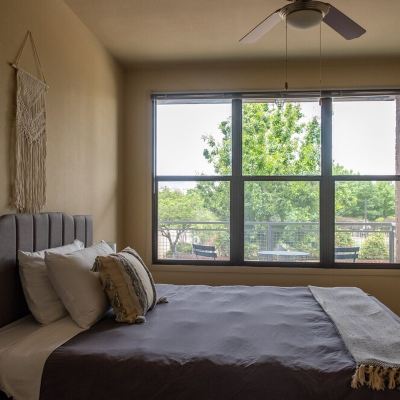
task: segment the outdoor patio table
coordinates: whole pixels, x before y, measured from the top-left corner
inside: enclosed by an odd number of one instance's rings
[[[310,255],[311,254],[307,252],[297,251],[292,251],[279,250],[275,251],[259,251],[258,254],[259,257],[275,258],[279,259],[279,257],[283,257],[287,259],[305,258],[306,257]]]

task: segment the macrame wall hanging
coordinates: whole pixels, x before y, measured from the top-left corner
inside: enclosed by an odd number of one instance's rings
[[[28,30],[15,62],[12,66],[16,69],[17,90],[16,95],[16,144],[15,148],[16,156],[14,192],[14,205],[18,212],[34,213],[40,211],[46,203],[46,145],[47,141],[46,132],[46,110],[45,97],[48,87],[41,66],[32,33]],[[19,67],[20,58],[29,39],[37,68],[40,73],[40,79]]]

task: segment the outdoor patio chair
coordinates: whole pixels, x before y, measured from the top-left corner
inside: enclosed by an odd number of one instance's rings
[[[335,260],[351,260],[355,262],[359,255],[358,255],[360,248],[361,247],[336,247],[335,250]]]
[[[193,254],[197,255],[196,256],[196,257],[200,256],[205,257],[216,259],[217,255],[215,246],[206,245],[194,244],[192,246],[193,250]]]

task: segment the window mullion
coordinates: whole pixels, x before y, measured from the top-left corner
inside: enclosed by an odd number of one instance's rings
[[[334,247],[335,217],[334,180],[332,176],[332,98],[323,98],[321,101],[321,173],[320,198],[320,261],[322,266],[327,267],[331,266],[334,262]]]
[[[232,177],[230,195],[230,220],[231,240],[230,247],[231,263],[234,265],[239,265],[243,264],[244,256],[244,186],[242,176],[242,99],[232,99]]]

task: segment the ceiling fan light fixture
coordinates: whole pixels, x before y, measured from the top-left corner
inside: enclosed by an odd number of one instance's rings
[[[323,22],[347,40],[351,40],[359,37],[366,33],[365,29],[354,21],[348,16],[329,3],[316,0],[287,0],[292,3],[277,10],[262,20],[259,24],[254,27],[244,36],[240,40],[241,43],[254,43],[260,39],[282,21],[286,21],[286,26],[289,25],[296,28],[305,29],[310,28]]]
[[[323,14],[320,10],[310,9],[303,10],[297,10],[290,13],[285,17],[289,26],[299,29],[307,29],[316,26],[320,24],[323,18]]]

